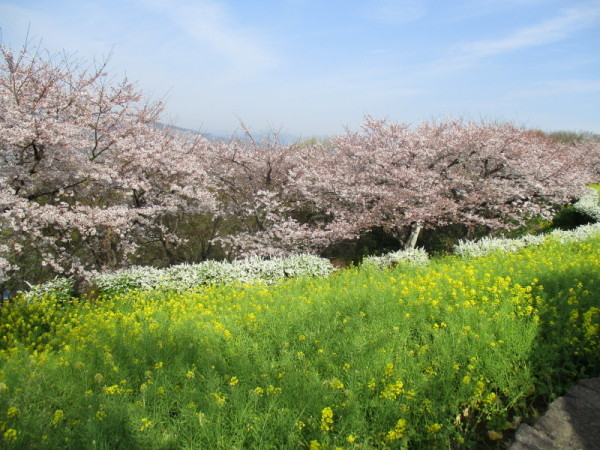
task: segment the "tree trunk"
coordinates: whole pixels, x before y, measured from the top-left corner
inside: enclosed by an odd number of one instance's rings
[[[405,249],[411,249],[415,248],[418,238],[422,228],[421,225],[416,224],[412,226],[410,235],[404,246]]]
[[[171,246],[168,240],[168,238],[167,240],[161,232],[159,238],[159,239],[161,243],[168,261],[170,266],[177,264],[177,259],[174,253],[171,248]]]

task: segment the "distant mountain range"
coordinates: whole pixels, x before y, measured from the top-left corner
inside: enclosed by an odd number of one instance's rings
[[[245,140],[249,140],[248,136],[240,129],[230,135],[216,135],[211,133],[194,130],[173,125],[165,124],[160,122],[156,122],[155,125],[158,129],[171,129],[183,134],[200,135],[210,141],[228,141],[234,138]],[[301,137],[288,133],[258,132],[251,132],[253,139],[259,142],[266,140],[272,140],[277,133],[279,143],[283,145],[288,145],[302,139]]]

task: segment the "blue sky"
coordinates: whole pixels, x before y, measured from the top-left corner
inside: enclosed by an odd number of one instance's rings
[[[240,118],[254,131],[273,129],[305,137],[341,134],[346,126],[357,130],[366,115],[414,124],[446,116],[507,121],[532,128],[600,131],[600,0],[444,0],[284,0],[274,1],[218,0],[114,0],[110,1],[56,0],[48,1],[0,0],[0,25],[3,43],[15,49],[23,44],[29,28],[29,37],[53,52],[64,50],[89,60],[102,58],[112,52],[109,72],[117,77],[127,74],[149,97],[167,100],[166,122],[215,134],[229,134],[239,127]]]

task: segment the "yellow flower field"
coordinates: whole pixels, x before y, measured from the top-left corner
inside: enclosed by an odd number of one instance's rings
[[[270,286],[260,284],[212,286],[193,292],[150,291],[66,302],[50,297],[4,305],[0,313],[0,439],[4,448],[280,448],[485,447],[508,437],[517,424],[534,416],[534,405],[549,401],[577,379],[600,372],[600,237],[577,243],[563,244],[553,241],[509,254],[495,253],[469,261],[454,257],[435,260],[427,267],[398,267],[387,271],[372,267],[346,269],[324,279],[297,279]]]

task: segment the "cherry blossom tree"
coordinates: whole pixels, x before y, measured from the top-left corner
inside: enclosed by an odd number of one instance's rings
[[[125,79],[115,82],[108,78],[105,65],[86,65],[70,57],[45,54],[27,44],[16,54],[5,46],[0,47],[0,219],[2,227],[0,247],[2,272],[17,270],[25,255],[32,257],[52,272],[67,275],[88,276],[92,271],[124,265],[141,241],[155,237],[174,242],[178,239],[163,224],[163,220],[180,211],[213,210],[213,197],[205,188],[207,177],[203,170],[202,143],[185,141],[181,136],[154,127],[164,107],[160,102],[147,103],[134,84]]]
[[[216,216],[225,225],[214,239],[233,258],[247,255],[278,256],[296,253],[315,253],[329,245],[333,237],[330,231],[324,229],[322,220],[315,218],[309,200],[302,196],[298,188],[305,166],[309,160],[306,155],[313,147],[304,147],[297,144],[281,145],[276,132],[269,138],[258,142],[244,126],[244,138],[232,139],[228,142],[216,142],[208,154],[211,161],[208,165],[217,193],[218,204]]]
[[[484,225],[492,228],[518,226],[527,216],[540,215],[548,217],[556,206],[568,202],[579,195],[591,176],[588,166],[593,152],[599,152],[597,147],[561,144],[508,123],[465,123],[455,120],[424,124],[416,128],[367,117],[362,132],[349,132],[333,139],[333,151],[323,154],[320,162],[311,164],[312,172],[305,180],[305,189],[313,195],[320,190],[322,206],[335,217],[331,225],[354,234],[381,225],[397,236],[405,238],[407,227],[413,230],[406,246],[414,246],[421,227],[436,227],[447,224]]]
[[[422,227],[435,228],[450,224],[460,224],[470,227],[484,225],[491,229],[516,226],[532,215],[549,217],[555,207],[576,198],[585,184],[594,178],[590,164],[599,148],[583,144],[568,145],[507,123],[466,123],[456,120],[423,124],[415,128],[367,117],[362,130],[333,138],[330,145],[313,142],[306,145],[281,146],[276,142],[258,143],[251,139],[222,143],[212,152],[211,169],[220,196],[218,214],[235,227],[225,230],[216,240],[239,256],[250,253],[273,255],[298,251],[319,252],[331,245],[381,226],[409,246],[414,246]]]

